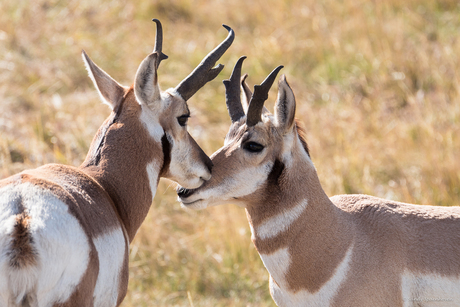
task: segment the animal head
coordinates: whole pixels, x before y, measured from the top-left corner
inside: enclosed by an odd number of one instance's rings
[[[144,59],[138,68],[133,86],[129,88],[121,85],[95,64],[83,50],[82,56],[90,76],[102,99],[113,111],[111,117],[106,121],[105,130],[115,129],[113,123],[118,123],[117,127],[126,126],[126,119],[123,123],[119,122],[126,118],[128,112],[138,119],[147,130],[150,139],[144,141],[160,143],[164,157],[154,157],[159,161],[163,160],[160,172],[160,176],[173,180],[186,187],[195,188],[211,178],[212,162],[187,131],[187,121],[190,115],[187,100],[209,81],[215,78],[223,68],[223,64],[213,67],[234,40],[234,33],[231,28],[224,26],[229,32],[227,38],[217,47],[205,57],[195,70],[174,88],[164,91],[160,89],[157,71],[161,61],[168,57],[162,52],[162,27],[160,21],[153,19],[157,26],[156,42],[153,52]],[[94,151],[103,144],[104,132],[100,131],[93,142]],[[136,137],[135,133],[128,134],[124,138]],[[128,159],[131,157],[127,156],[119,159]],[[87,164],[95,163],[90,160]],[[115,145],[124,146],[121,143]]]
[[[277,67],[261,84],[254,87],[253,94],[245,82],[247,75],[240,77],[242,63],[245,57],[241,57],[238,61],[229,80],[224,81],[226,88],[226,103],[232,122],[223,146],[210,157],[213,163],[213,177],[201,187],[193,190],[178,188],[179,199],[185,207],[197,209],[229,202],[238,204],[245,207],[257,204],[271,197],[279,197],[279,189],[285,183],[287,176],[294,177],[301,170],[294,166],[299,159],[306,159],[311,162],[307,165],[302,164],[301,168],[309,168],[313,166],[309,157],[308,149],[295,120],[295,112],[296,104],[293,92],[288,84],[284,75],[280,77],[278,94],[273,115],[264,107],[264,103],[267,99],[269,90],[282,66]]]

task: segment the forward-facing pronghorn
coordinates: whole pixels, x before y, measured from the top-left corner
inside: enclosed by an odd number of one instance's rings
[[[157,27],[155,50],[140,63],[132,88],[122,86],[92,62],[83,51],[83,58],[89,73],[103,101],[111,107],[112,113],[99,129],[91,145],[88,155],[80,168],[51,164],[23,172],[0,181],[0,306],[118,306],[126,295],[128,279],[128,255],[129,245],[148,212],[160,177],[166,177],[186,186],[196,188],[211,178],[211,161],[187,132],[187,120],[190,114],[186,101],[207,82],[215,78],[222,69],[222,65],[212,68],[234,40],[233,30],[225,26],[229,33],[226,39],[204,59],[196,69],[175,88],[162,92],[158,86],[157,71],[160,61],[168,57],[162,53],[162,29],[159,20],[155,20]]]
[[[190,190],[178,188],[178,196],[185,207],[199,209],[224,203],[236,203],[246,208],[253,241],[270,276],[270,292],[278,306],[344,306],[348,307],[403,306],[460,306],[460,207],[440,207],[405,204],[365,195],[341,195],[328,198],[321,186],[302,133],[295,120],[295,97],[284,76],[280,80],[274,115],[270,114],[263,106],[279,68],[251,93],[244,80],[240,79],[242,58],[237,63],[230,79],[225,81],[227,105],[232,122],[223,147],[212,155],[213,177],[198,189]],[[240,86],[243,90],[244,109],[240,99]]]

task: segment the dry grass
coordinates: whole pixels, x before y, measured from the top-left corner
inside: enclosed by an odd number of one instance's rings
[[[126,2],[105,0],[60,1],[56,0],[18,1],[0,0],[0,100],[0,179],[26,168],[52,162],[79,165],[83,160],[92,137],[110,110],[100,103],[80,58],[80,49],[85,49],[94,61],[122,83],[130,85],[140,61],[152,50],[155,26],[149,19],[156,17],[162,21],[165,33],[164,52],[171,57],[162,63],[159,74],[162,88],[174,86],[189,73],[205,54],[227,35],[220,23],[231,25],[236,33],[236,41],[221,62],[227,66],[223,73],[190,100],[193,116],[190,124],[191,132],[208,154],[220,147],[229,123],[223,98],[224,88],[220,81],[228,76],[238,56],[247,55],[244,71],[250,73],[249,84],[259,83],[274,66],[281,64],[298,100],[297,116],[304,122],[312,155],[325,191],[330,195],[341,193],[365,193],[401,201],[437,205],[458,205],[460,201],[460,160],[456,155],[460,150],[460,39],[460,7],[457,0],[379,1],[330,0],[198,1],[187,0]],[[163,181],[160,186],[149,214],[132,246],[130,291],[122,306],[273,306],[268,291],[268,276],[251,243],[244,210],[230,205],[192,213],[179,208],[169,182]],[[268,106],[272,107],[276,92],[273,88]]]

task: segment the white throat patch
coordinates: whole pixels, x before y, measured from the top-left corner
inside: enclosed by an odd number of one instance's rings
[[[279,214],[265,221],[259,226],[255,230],[255,234],[258,238],[262,239],[266,239],[275,237],[279,234],[289,229],[292,223],[296,221],[304,211],[307,207],[308,201],[305,199],[295,206],[289,209],[285,210]]]
[[[306,290],[301,290],[295,292],[291,291],[285,277],[290,266],[295,264],[291,263],[291,259],[288,248],[280,249],[271,254],[260,254],[262,260],[270,275],[270,290],[273,298],[278,306],[313,306],[318,307],[329,306],[337,293],[340,287],[345,280],[349,269],[352,257],[353,245],[351,245],[345,255],[341,263],[337,266],[333,276],[317,291],[313,293]]]

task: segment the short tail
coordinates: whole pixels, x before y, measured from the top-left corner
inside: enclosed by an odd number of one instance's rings
[[[8,286],[10,294],[9,305],[20,307],[31,307],[38,306],[36,298],[35,289],[37,278],[37,271],[38,255],[33,243],[33,238],[30,231],[30,217],[25,211],[23,213],[16,215],[15,223],[11,235],[11,239],[7,254],[8,263],[6,263],[7,268],[5,273],[9,281]]]

